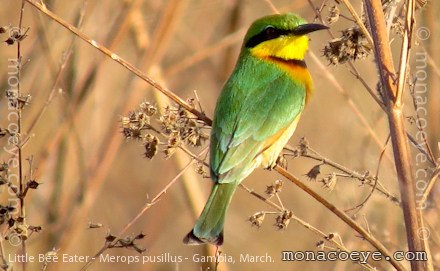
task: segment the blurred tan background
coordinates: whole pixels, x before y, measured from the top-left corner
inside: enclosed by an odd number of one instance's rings
[[[54,93],[47,108],[30,133],[31,137],[23,152],[25,157],[33,156],[36,180],[41,183],[37,190],[30,191],[26,199],[27,224],[43,226],[41,233],[34,233],[27,242],[27,254],[38,255],[56,248],[59,254],[94,255],[103,245],[108,231],[115,235],[140,212],[143,206],[161,191],[189,162],[189,157],[180,151],[167,160],[160,152],[151,161],[143,157],[143,148],[139,142],[125,140],[118,123],[120,117],[137,108],[142,101],[149,101],[160,108],[173,103],[122,67],[27,4],[25,8],[23,26],[30,28],[22,44],[23,65],[21,77],[22,92],[31,94],[32,102],[23,111],[24,131],[28,130],[44,106],[53,88]],[[106,46],[184,99],[193,98],[195,89],[207,115],[212,117],[216,99],[236,60],[245,31],[253,20],[273,12],[270,3],[281,12],[295,12],[311,22],[315,19],[315,12],[308,1],[174,0],[165,1],[147,0],[119,1],[88,1],[84,9],[83,1],[45,1],[46,7],[75,26],[83,11],[82,32]],[[325,31],[311,34],[310,50],[319,58],[319,63],[308,55],[306,60],[315,83],[316,93],[304,114],[290,145],[295,146],[301,137],[306,137],[311,147],[326,157],[362,174],[368,171],[375,174],[382,148],[389,136],[386,116],[346,65],[332,66],[322,55],[322,50],[331,37]],[[361,270],[359,266],[349,262],[281,262],[281,251],[320,250],[315,245],[324,238],[292,221],[286,230],[278,230],[274,227],[275,217],[268,215],[260,228],[252,227],[247,218],[259,211],[274,211],[270,206],[258,200],[242,189],[237,190],[228,213],[225,228],[225,244],[221,248],[222,252],[235,258],[236,264],[220,264],[219,270]],[[208,270],[209,264],[195,263],[191,260],[194,254],[213,255],[205,246],[189,247],[182,244],[182,238],[192,227],[209,193],[211,182],[196,173],[193,165],[124,235],[143,233],[147,236],[135,243],[147,249],[143,255],[158,256],[166,253],[189,258],[182,263],[95,263],[89,270]],[[439,123],[439,55],[437,45],[439,41],[439,2],[431,1],[417,15],[418,26],[426,26],[432,35],[425,41],[418,40],[412,52],[428,52],[427,65],[423,68],[428,74],[428,131],[431,144],[438,157]],[[281,196],[283,204],[297,216],[326,233],[338,233],[349,250],[375,250],[325,208],[292,184],[285,182]],[[406,249],[403,219],[400,208],[379,193],[375,193],[355,217],[357,222],[366,227],[392,251]],[[323,188],[321,183],[308,181],[304,175],[319,162],[304,158],[288,159],[288,169],[339,208],[349,209],[362,202],[372,189],[352,179],[339,178],[333,191]],[[389,144],[380,166],[379,179],[392,194],[399,196],[391,148]],[[432,255],[439,262],[439,201],[433,197],[426,218],[432,230]],[[277,173],[258,169],[243,183],[260,194],[277,179],[283,179]],[[21,1],[2,1],[0,12],[0,26],[17,25]],[[0,82],[2,91],[7,89],[8,59],[16,57],[16,45],[8,46],[4,42],[0,46]],[[373,56],[354,63],[365,81],[372,89],[376,89],[377,77]],[[239,263],[239,254],[271,255],[274,263]],[[85,263],[50,263],[46,270],[79,270]],[[7,101],[2,93],[0,100],[0,127],[7,127]],[[332,33],[338,37],[341,30],[354,23],[341,17],[332,27]],[[113,255],[139,255],[134,249],[112,248],[103,253]],[[14,255],[20,250],[4,241],[5,255]],[[9,155],[3,150],[7,139],[1,138],[0,161],[8,161]],[[414,115],[411,98],[408,94],[405,101],[408,116]],[[400,37],[392,43],[396,59],[399,55]],[[42,263],[35,262],[28,265],[28,270],[41,270]],[[324,20],[334,1],[328,1],[322,12]],[[320,176],[336,171],[330,167],[322,166]],[[88,229],[90,222],[103,224],[100,229]],[[378,263],[379,270],[391,270],[390,264]],[[409,132],[415,133],[415,126],[408,121]],[[2,200],[7,203],[8,197],[3,186]],[[57,81],[61,63],[67,64]],[[340,4],[341,15],[351,16]],[[316,8],[321,7],[322,1],[312,1]],[[414,164],[415,169],[431,166]],[[432,195],[440,195],[438,185]],[[359,13],[362,7],[353,1]],[[193,153],[199,153],[203,148],[196,148]],[[331,73],[336,80],[328,80]],[[25,174],[29,176],[26,162]],[[4,33],[0,39],[7,40]]]

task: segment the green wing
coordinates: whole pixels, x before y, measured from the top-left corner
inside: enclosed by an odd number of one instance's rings
[[[210,162],[212,178],[221,183],[226,183],[239,180],[248,175],[252,169],[251,165],[253,160],[263,148],[265,141],[282,129],[286,128],[303,110],[306,92],[305,87],[301,82],[297,83],[284,72],[271,63],[260,60],[248,55],[244,55],[228,81],[225,85],[217,103],[211,137],[211,145]]]

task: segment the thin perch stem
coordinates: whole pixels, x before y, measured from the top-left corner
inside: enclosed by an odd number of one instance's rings
[[[356,231],[372,245],[381,252],[384,257],[389,257],[389,262],[399,271],[404,271],[405,269],[401,264],[392,257],[392,253],[378,240],[367,231],[359,225],[352,219],[348,216],[341,210],[326,200],[303,183],[294,176],[281,167],[277,165],[275,168],[275,170],[315,199],[336,215],[343,221],[352,228]]]

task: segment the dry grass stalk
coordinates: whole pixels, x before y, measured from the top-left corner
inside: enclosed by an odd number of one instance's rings
[[[428,251],[423,241],[419,236],[419,232],[423,224],[421,214],[417,209],[414,177],[411,165],[411,158],[406,136],[406,132],[402,109],[402,97],[405,81],[396,83],[396,77],[388,35],[386,29],[385,18],[383,13],[381,1],[377,0],[365,1],[372,34],[374,42],[376,61],[379,71],[381,83],[384,89],[384,101],[386,105],[395,162],[400,189],[406,229],[408,245],[410,251]],[[411,40],[412,32],[414,1],[408,0],[407,13],[407,23],[405,26],[405,36],[402,46],[401,72],[406,73],[409,42]],[[416,271],[429,269],[433,270],[433,266],[426,266],[427,263],[420,261],[411,261],[411,270]],[[399,80],[405,80],[406,74],[399,74]]]

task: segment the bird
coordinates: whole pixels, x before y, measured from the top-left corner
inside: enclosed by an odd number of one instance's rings
[[[237,187],[256,167],[275,168],[278,157],[283,148],[295,131],[300,116],[314,91],[312,80],[304,59],[309,43],[308,33],[329,28],[321,24],[308,23],[298,15],[290,13],[265,16],[253,22],[246,33],[236,65],[232,73],[224,85],[216,104],[212,126],[210,144],[210,174],[214,184],[205,206],[193,229],[184,237],[183,242],[189,245],[212,244],[218,246],[222,245],[224,240],[223,234],[226,212]]]

